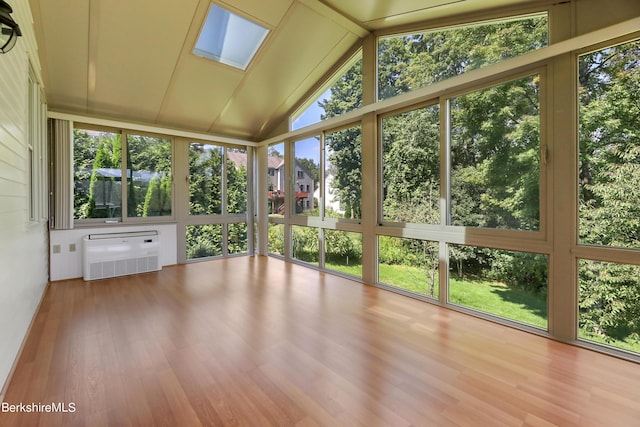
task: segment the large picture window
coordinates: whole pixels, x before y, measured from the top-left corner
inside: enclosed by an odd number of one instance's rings
[[[450,100],[451,120],[451,175],[450,179],[451,205],[451,225],[520,230],[538,230],[540,225],[540,125],[539,74],[527,77],[459,96]]]
[[[382,205],[384,221],[435,224],[440,222],[439,202],[440,198],[440,105],[431,105],[406,112],[388,116],[382,119],[382,156],[383,196]]]
[[[636,41],[610,47],[580,56],[579,62],[579,172],[579,243],[614,247],[640,248],[640,129],[638,95],[640,91],[640,41]]]
[[[153,136],[127,134],[127,177],[128,217],[168,216],[172,215],[172,178],[171,174],[172,156],[172,139]]]
[[[361,130],[359,125],[341,130],[326,133],[324,140],[324,201],[326,217],[341,217],[353,219],[361,219],[361,195],[362,191],[361,166]]]
[[[74,129],[74,219],[79,220],[100,219],[118,221],[129,218],[173,216],[172,145],[172,138],[139,134],[127,134],[120,130],[104,130],[78,127]]]
[[[75,128],[74,133],[74,219],[109,218],[120,219],[122,215],[122,136],[119,132],[103,131]]]
[[[189,146],[189,177],[190,215],[213,215],[222,213],[222,188],[223,166],[223,147],[212,145],[192,142]]]
[[[582,339],[640,353],[640,269],[637,252],[640,248],[640,107],[638,100],[640,89],[640,39],[582,54],[578,60],[579,151],[578,174],[578,232],[579,250],[587,259],[578,259],[579,299],[578,335]]]
[[[320,154],[320,137],[312,137],[294,142],[294,174],[292,178],[294,201],[294,214],[312,216],[318,216],[318,210],[316,204],[318,199],[316,189],[319,188],[320,164],[319,158]]]
[[[378,98],[382,100],[444,80],[484,66],[510,58],[544,47],[548,44],[548,21],[546,15],[513,18],[505,21],[495,21],[471,25],[437,29],[416,33],[396,35],[380,38],[378,45]]]

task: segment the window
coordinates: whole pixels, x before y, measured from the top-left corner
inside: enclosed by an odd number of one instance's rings
[[[268,253],[273,254],[284,256],[284,225],[280,224],[268,223]]]
[[[122,130],[101,129],[86,126],[74,128],[74,219],[79,220],[101,219],[108,222],[134,218],[173,216],[172,145],[172,138],[132,133],[128,134]]]
[[[451,225],[536,231],[540,228],[540,121],[539,76],[537,74],[450,99],[451,123],[451,142],[450,146],[451,160]]]
[[[545,255],[459,245],[449,245],[449,291],[448,300],[452,303],[488,313],[511,320],[547,329],[547,305],[548,261]]]
[[[618,44],[580,55],[578,61],[579,105],[579,161],[577,166],[579,251],[584,258],[578,260],[579,309],[578,314],[578,338],[620,349],[640,353],[640,266],[637,261],[640,248],[640,131],[638,95],[640,88],[640,39]]]
[[[295,130],[356,109],[362,107],[362,53],[360,52],[350,60],[346,62],[336,73],[333,78],[326,83],[319,92],[304,104],[302,108],[291,117],[291,129]],[[348,93],[348,98],[342,95]]]
[[[306,200],[312,201],[313,195],[303,191],[306,185],[315,189],[320,175],[319,169],[320,167],[319,161],[320,151],[320,136],[309,138],[295,142],[294,146],[295,160],[294,158],[296,172],[294,184],[295,194],[295,214],[309,215],[318,216],[318,212],[311,208],[311,203],[307,209]]]
[[[640,266],[619,263],[588,260],[579,260],[578,266],[579,288],[579,338],[615,347],[640,353],[640,327],[638,323],[640,308]]]
[[[127,134],[127,198],[128,217],[139,217],[172,216],[172,178],[171,174],[172,156],[172,139],[154,136]]]
[[[324,248],[325,250],[324,263],[325,268],[360,278],[362,277],[362,234],[358,233],[336,230],[324,229]]]
[[[228,224],[228,238],[227,245],[229,254],[238,254],[247,253],[248,249],[248,231],[246,223],[235,223],[231,224]]]
[[[222,213],[222,188],[223,166],[223,147],[209,144],[191,142],[189,146],[189,175],[190,215],[213,215]]]
[[[359,125],[340,130],[326,133],[324,140],[324,187],[325,217],[340,217],[352,219],[361,219],[362,179],[361,174],[362,166],[361,129]]]
[[[286,167],[284,159],[285,151],[285,143],[279,143],[269,146],[268,151],[268,170],[274,172],[268,174],[268,212],[271,217],[276,216],[281,217],[284,215],[286,203],[285,186],[285,175]]]
[[[188,225],[186,228],[186,237],[187,259],[189,260],[208,257],[219,256],[223,254],[222,245],[222,224],[208,224],[206,225]]]
[[[234,148],[226,148],[227,161],[226,174],[227,198],[227,208],[226,210],[228,214],[242,214],[247,212],[247,170],[248,154],[246,149]]]
[[[439,202],[440,198],[440,105],[432,105],[382,118],[383,216],[383,221],[433,224],[438,224],[440,220]]]
[[[27,162],[29,197],[28,216],[29,221],[35,222],[39,222],[47,218],[47,177],[46,173],[47,167],[46,134],[46,106],[43,93],[31,66],[30,65],[28,79],[29,79],[28,94],[28,151]]]
[[[212,4],[193,51],[197,55],[244,70],[246,69],[268,34],[269,30],[262,26],[228,11],[219,6]]]
[[[251,154],[249,149],[232,146],[223,146],[199,142],[189,142],[188,149],[189,168],[188,187],[189,198],[188,217],[183,221],[188,224],[186,228],[186,260],[245,253],[249,251],[249,230],[247,214],[247,199],[249,198],[247,165],[251,163]]]
[[[580,243],[613,247],[640,248],[640,141],[637,137],[640,133],[638,95],[640,88],[640,41],[635,41],[607,48],[581,56],[579,60],[579,157],[579,229]]]
[[[292,226],[292,257],[294,259],[318,266],[319,264],[319,243],[318,230],[317,228],[302,226]]]
[[[439,294],[439,279],[438,270],[439,264],[438,243],[425,240],[379,236],[378,241],[379,252],[378,263],[378,278],[380,283],[413,293],[431,298],[437,299]]]
[[[436,29],[418,33],[397,35],[381,38],[378,42],[378,99],[384,99],[438,82],[486,65],[498,62],[546,46],[548,29],[547,16],[539,16],[510,19],[502,22],[489,22],[451,28]]]
[[[110,131],[75,128],[74,133],[74,219],[87,219],[102,218],[118,220],[122,218],[122,134],[118,131]]]

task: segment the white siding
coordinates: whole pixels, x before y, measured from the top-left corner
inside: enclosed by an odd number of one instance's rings
[[[0,326],[0,387],[4,386],[47,283],[48,276],[47,222],[29,223],[29,216],[28,117],[28,66],[30,58],[37,74],[40,68],[35,48],[36,44],[28,0],[12,0],[10,3],[14,11],[12,15],[19,24],[23,34],[11,52],[0,56],[0,136]]]

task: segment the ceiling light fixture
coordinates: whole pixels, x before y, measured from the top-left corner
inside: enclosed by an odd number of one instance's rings
[[[10,15],[13,11],[10,5],[4,1],[0,0],[0,53],[6,53],[12,49],[16,42],[18,37],[22,35],[19,26]]]

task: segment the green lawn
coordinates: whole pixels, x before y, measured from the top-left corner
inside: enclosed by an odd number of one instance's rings
[[[476,280],[462,280],[450,278],[450,302],[476,309],[509,319],[518,321],[545,329],[547,328],[547,301],[522,289],[507,286],[499,282]],[[423,295],[428,295],[427,289],[430,285],[423,271],[414,267],[379,264],[379,276],[380,282]],[[603,337],[594,335],[581,330],[579,334],[580,338],[635,352],[640,353],[640,343],[632,340],[607,340]]]
[[[508,287],[498,282],[475,280],[460,280],[454,278],[450,279],[450,302],[487,312],[495,315],[547,329],[547,310],[546,301],[523,290]],[[380,264],[379,269],[380,282],[423,295],[430,296],[430,281],[423,271],[415,267]],[[434,297],[437,297],[437,283]]]
[[[356,264],[347,265],[328,262],[325,262],[325,268],[336,271],[361,278],[362,276],[362,266],[360,263]]]

